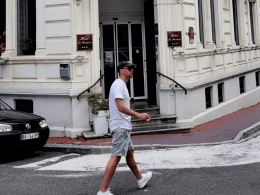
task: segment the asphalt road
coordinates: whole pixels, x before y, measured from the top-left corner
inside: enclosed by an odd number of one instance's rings
[[[150,170],[154,173],[152,179],[144,189],[139,190],[135,179],[133,175],[127,167],[124,160],[121,161],[110,185],[111,192],[116,195],[153,195],[157,194],[164,195],[173,195],[177,194],[186,195],[238,195],[251,195],[260,193],[260,187],[259,183],[260,173],[260,156],[259,152],[260,142],[260,138],[259,137],[237,144],[225,144],[214,146],[193,146],[168,150],[150,151],[139,151],[135,154],[138,167],[143,171]],[[1,171],[0,174],[0,194],[9,195],[27,195],[44,194],[48,195],[69,194],[80,194],[95,195],[100,187],[106,163],[109,158],[109,154],[93,155],[66,154],[58,152],[39,151],[34,154],[26,157],[21,157],[17,154],[2,156],[0,164]]]

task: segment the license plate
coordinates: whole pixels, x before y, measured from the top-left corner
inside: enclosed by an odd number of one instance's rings
[[[22,134],[20,137],[21,140],[35,139],[39,137],[39,135],[37,131],[36,133]]]

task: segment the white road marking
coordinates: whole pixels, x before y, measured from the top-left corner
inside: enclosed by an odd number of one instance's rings
[[[65,157],[74,156],[81,156],[78,154],[69,154],[61,156],[48,159],[47,159],[40,161],[32,163],[19,166],[14,166],[14,168],[39,168],[49,163],[51,163],[56,162]]]
[[[70,174],[61,174],[63,175],[58,174],[54,175],[53,173],[53,175],[49,174],[36,174],[33,176],[39,176],[46,177],[51,178],[49,177],[60,178],[75,178],[84,177],[88,177],[100,174],[100,171],[99,173],[93,172],[95,173],[91,172],[93,173],[86,173]]]
[[[178,148],[167,150],[163,150],[139,151],[135,152],[135,159],[137,163],[140,170],[165,169],[195,168],[208,167],[229,166],[246,164],[260,162],[260,137],[257,137],[238,144],[234,143],[217,145],[211,146],[195,146]],[[72,171],[104,171],[107,163],[110,157],[110,154],[100,154],[98,155],[87,155],[57,163],[52,165],[43,167],[37,170],[49,170]],[[126,164],[125,158],[122,158],[117,169],[123,171],[129,170]]]

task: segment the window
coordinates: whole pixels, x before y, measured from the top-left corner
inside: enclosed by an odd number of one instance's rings
[[[238,22],[238,18],[237,9],[238,11],[237,6],[237,0],[232,0],[233,7],[233,11],[234,25],[234,29],[235,39],[236,45],[239,45],[239,35]]]
[[[249,3],[250,17],[251,31],[251,36],[253,44],[255,44],[255,39],[254,30],[254,26],[253,11],[253,4],[251,3]]]
[[[219,103],[223,102],[224,100],[223,95],[224,87],[224,83],[219,83],[221,84],[218,84],[217,88],[218,86],[218,99]]]
[[[212,107],[211,95],[212,87],[207,87],[205,90],[206,105],[206,108],[208,108]]]
[[[245,93],[245,76],[241,76],[243,77],[239,77],[239,82],[240,90],[240,94]]]
[[[33,101],[31,100],[20,100],[22,99],[18,100],[19,99],[15,100],[16,106],[16,110],[30,113],[33,113]]]
[[[212,31],[212,39],[215,44],[216,44],[216,37],[215,22],[215,17],[214,4],[214,0],[210,0],[211,12],[211,17]]]
[[[256,83],[257,88],[259,85],[259,75],[260,71],[259,71],[255,73]]]
[[[203,15],[202,4],[202,0],[198,0],[198,4],[199,18],[199,24],[200,36],[200,40],[202,44],[203,46],[204,44],[204,36],[203,21]]]
[[[0,57],[2,52],[3,53],[5,52],[6,44],[6,38],[5,40],[6,34],[6,0],[0,2],[0,16],[1,20],[0,25]]]
[[[17,41],[17,54],[20,55],[35,55],[36,45],[36,0],[30,0],[30,4],[28,0],[17,0],[18,5],[17,14],[17,36],[18,34]]]

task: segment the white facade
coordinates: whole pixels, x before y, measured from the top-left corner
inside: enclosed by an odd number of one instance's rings
[[[118,54],[114,60],[114,65],[120,61],[119,57],[120,49],[119,31],[120,27],[128,28],[129,60],[135,60],[136,55],[143,54],[139,59],[142,63],[143,93],[137,97],[137,84],[131,80],[130,88],[133,99],[149,99],[149,67],[147,63],[148,58],[153,58],[156,62],[156,70],[174,79],[187,89],[187,94],[170,80],[158,75],[155,85],[156,98],[161,114],[175,114],[178,122],[187,122],[194,126],[222,116],[259,102],[260,88],[256,86],[256,72],[260,71],[260,50],[256,47],[260,45],[260,17],[259,12],[260,0],[256,1],[252,7],[254,40],[252,40],[252,32],[250,16],[250,3],[246,0],[237,0],[237,18],[234,19],[233,0],[214,0],[214,22],[216,38],[215,44],[212,35],[212,16],[210,0],[201,0],[201,14],[203,21],[203,28],[200,23],[199,0],[154,0],[154,23],[158,25],[158,45],[155,49],[155,56],[147,55],[147,38],[146,13],[144,4],[145,0],[42,0],[36,0],[36,50],[35,55],[17,55],[18,42],[17,33],[17,9],[18,11],[17,0],[7,0],[6,5],[6,51],[1,55],[5,62],[0,65],[0,98],[15,108],[15,99],[28,99],[33,100],[34,113],[46,118],[51,130],[51,136],[63,136],[74,137],[82,135],[82,131],[90,131],[89,118],[89,112],[85,95],[80,96],[80,100],[77,100],[77,95],[90,86],[100,77],[100,72],[105,73],[105,78],[108,78],[107,70],[103,53],[107,51],[105,47],[105,35],[103,29],[112,25],[114,29],[114,48],[113,52]],[[76,34],[93,34],[93,51],[77,51]],[[182,47],[168,47],[167,37],[167,31],[182,31]],[[70,64],[70,80],[65,80],[60,77],[60,64]],[[137,30],[140,26],[140,45],[140,49],[135,46],[134,26]],[[206,108],[205,88],[211,87],[210,94],[211,106]],[[101,92],[105,95],[104,85],[107,81],[103,79],[101,88],[99,83],[91,90]],[[223,102],[219,103],[218,83],[223,83]],[[193,27],[195,32],[194,43],[189,42],[189,27]],[[240,93],[239,77],[244,76],[244,93]],[[234,23],[238,19],[238,37],[235,36]],[[217,54],[217,50],[229,48],[229,52]],[[201,29],[204,33],[202,42],[200,35]],[[239,38],[239,45],[235,42]]]

